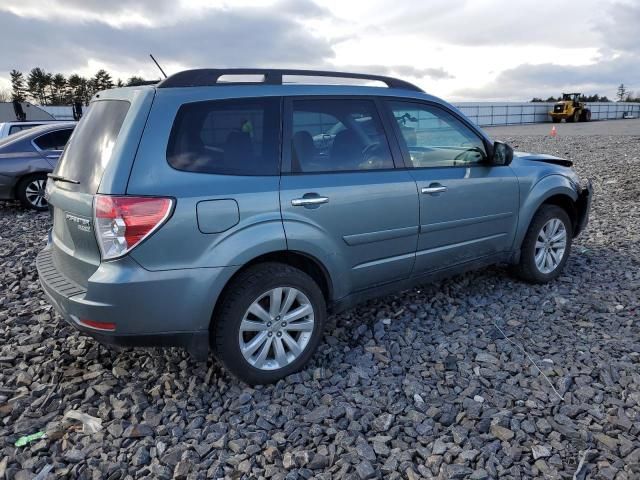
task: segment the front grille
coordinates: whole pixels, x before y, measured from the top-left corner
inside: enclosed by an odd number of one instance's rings
[[[54,263],[51,249],[45,249],[37,256],[36,265],[41,281],[58,293],[68,298],[69,297],[84,293],[87,291],[70,280],[65,276],[59,272]]]
[[[562,113],[564,110],[564,105],[555,105],[554,108],[554,113]]]

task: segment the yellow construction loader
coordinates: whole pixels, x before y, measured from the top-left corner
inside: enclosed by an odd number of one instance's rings
[[[553,123],[559,123],[564,118],[567,122],[590,121],[591,119],[591,112],[587,107],[585,103],[580,101],[581,93],[562,93],[562,99],[555,104],[552,111],[548,112],[552,119]]]

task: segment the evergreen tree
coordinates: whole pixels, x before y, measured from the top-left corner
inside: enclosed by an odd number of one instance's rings
[[[621,83],[617,90],[617,93],[618,101],[623,101],[626,96],[627,92],[626,87]]]
[[[112,78],[109,73],[107,73],[104,69],[100,69],[93,78],[93,83],[96,92],[98,91],[105,90],[113,88],[114,84]]]
[[[25,81],[22,72],[18,71],[14,69],[10,72],[10,76],[12,88],[12,100],[22,102],[26,101],[26,96]]]
[[[64,105],[69,103],[68,101],[69,99],[67,89],[67,81],[63,74],[58,73],[53,76],[51,82],[51,88],[52,92],[51,97],[51,105]]]
[[[31,98],[37,103],[41,105],[47,105],[48,101],[48,93],[47,88],[50,81],[50,76],[43,69],[36,67],[30,71],[27,81],[27,89]]]
[[[138,76],[131,76],[127,81],[126,85],[129,86],[137,86],[146,84],[147,81],[143,78]]]

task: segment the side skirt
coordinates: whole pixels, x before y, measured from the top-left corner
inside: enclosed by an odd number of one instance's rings
[[[335,314],[352,308],[359,304],[369,300],[436,281],[469,271],[478,269],[499,263],[512,263],[514,258],[514,252],[503,252],[484,257],[452,266],[447,268],[409,277],[409,278],[380,285],[353,293],[335,301],[329,306],[329,313]]]

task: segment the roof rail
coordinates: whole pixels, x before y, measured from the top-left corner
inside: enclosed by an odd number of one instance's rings
[[[263,83],[271,85],[283,85],[283,75],[296,76],[342,78],[378,81],[384,83],[390,88],[395,88],[423,92],[420,88],[406,81],[387,76],[341,72],[309,70],[270,69],[248,68],[230,68],[228,69],[199,69],[187,70],[174,74],[163,80],[158,84],[158,88],[194,87],[236,84],[255,84],[255,82],[219,82],[220,77],[227,75],[264,75]]]

